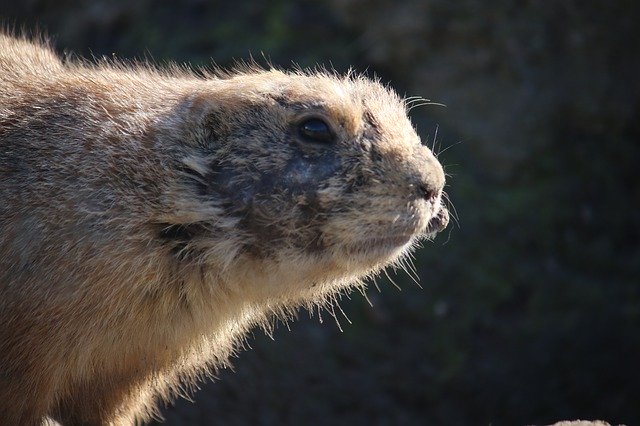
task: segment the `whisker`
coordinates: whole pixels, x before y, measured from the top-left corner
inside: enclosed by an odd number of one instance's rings
[[[390,282],[400,291],[402,291],[401,287],[392,279],[388,273],[387,269],[383,269],[384,273]]]
[[[444,104],[439,103],[435,102],[425,101],[423,102],[419,102],[413,103],[409,105],[407,111],[410,112],[414,109],[417,108],[425,106],[437,106],[446,107],[446,105]]]
[[[372,280],[374,284],[374,285],[379,293],[381,293],[381,289],[376,280],[376,277],[373,277]]]
[[[450,228],[448,233],[447,236],[447,240],[441,245],[445,245],[450,241],[452,232],[452,230],[454,229]]]
[[[360,288],[358,289],[362,295],[369,305],[369,306],[373,308],[373,305],[371,301],[366,293],[366,292],[365,288]]]
[[[458,212],[455,206],[446,192],[443,192],[443,197],[448,208],[450,213],[450,217],[454,220],[459,230],[460,229],[460,225],[459,216]]]
[[[431,150],[433,152],[435,152],[436,145],[438,134],[439,129],[439,125],[437,123],[436,126],[434,133],[433,140],[433,144]],[[436,157],[437,159],[437,155],[436,153]]]
[[[418,287],[422,289],[423,288],[419,282],[419,276],[415,267],[415,265],[413,265],[412,260],[408,257],[406,257],[406,258],[402,260],[404,264],[406,261],[406,266],[405,271],[407,274],[411,279]]]
[[[442,154],[448,150],[464,142],[464,140],[461,140],[447,147],[441,151],[436,154],[437,159],[441,154]]]
[[[343,316],[349,324],[353,324],[352,322],[341,307],[342,306],[338,303],[337,302],[337,307],[342,314]]]
[[[334,319],[335,322],[340,332],[344,332],[335,312],[334,306],[335,302],[335,298],[333,298],[328,302],[330,309],[330,310],[325,307]]]

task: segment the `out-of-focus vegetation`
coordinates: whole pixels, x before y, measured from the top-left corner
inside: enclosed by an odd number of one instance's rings
[[[90,56],[146,57],[158,61],[229,64],[232,58],[265,57],[282,66],[324,64],[343,71],[350,66],[375,73],[407,95],[422,95],[448,107],[426,106],[411,112],[424,140],[443,151],[440,158],[451,175],[448,189],[461,221],[416,255],[422,290],[401,273],[396,278],[402,292],[380,279],[382,294],[370,290],[373,308],[358,294],[342,304],[353,325],[344,320],[341,334],[328,314],[322,326],[314,317],[277,329],[274,342],[259,332],[249,341],[254,350],[240,354],[235,372],[222,371],[218,380],[195,395],[196,405],[183,401],[165,411],[169,424],[279,425],[284,424],[390,424],[505,425],[547,423],[562,419],[601,418],[615,423],[640,424],[640,119],[640,25],[640,3],[629,1],[548,2],[411,0],[402,2],[335,0],[322,4],[310,1],[130,1],[6,0],[0,6],[0,17],[19,27],[47,29],[58,48]]]

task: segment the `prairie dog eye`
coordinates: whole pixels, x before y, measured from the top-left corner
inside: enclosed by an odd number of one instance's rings
[[[302,139],[308,142],[327,144],[334,142],[335,137],[329,126],[324,120],[317,118],[310,118],[305,120],[298,125],[298,132]]]

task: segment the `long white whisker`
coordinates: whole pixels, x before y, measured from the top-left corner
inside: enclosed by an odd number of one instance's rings
[[[383,269],[384,273],[390,282],[400,291],[402,291],[401,287],[391,278],[386,269]]]

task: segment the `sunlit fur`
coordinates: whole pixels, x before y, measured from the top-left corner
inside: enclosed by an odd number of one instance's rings
[[[438,161],[420,141],[408,119],[405,103],[391,90],[358,74],[343,76],[323,71],[285,71],[248,66],[229,73],[202,73],[110,62],[62,61],[44,44],[0,34],[0,420],[1,424],[38,424],[46,416],[71,424],[127,424],[154,416],[157,401],[185,393],[198,378],[225,364],[249,328],[269,324],[275,316],[289,318],[298,307],[332,306],[341,293],[363,286],[363,279],[402,259],[418,241],[445,227],[449,217],[441,201],[444,175]],[[335,132],[335,142],[322,147],[299,140],[295,125],[308,114],[324,118]]]

